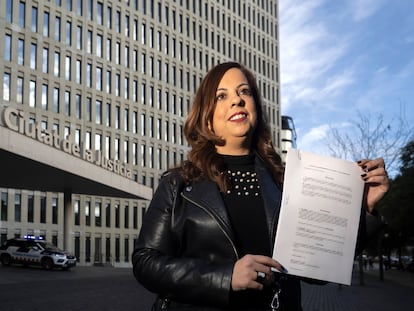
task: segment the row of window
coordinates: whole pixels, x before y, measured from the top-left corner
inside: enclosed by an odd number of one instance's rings
[[[81,237],[79,232],[75,232],[74,243],[74,253],[78,262],[87,263],[109,263],[130,262],[132,251],[134,247],[136,238],[132,239],[127,235],[123,237],[123,245],[121,245],[121,237],[117,235],[113,237],[109,236],[106,236],[104,242],[102,237],[97,237],[93,238],[89,236]]]
[[[209,68],[209,56],[195,53],[195,48],[190,56],[190,44],[185,44],[174,36],[170,36],[168,32],[155,28],[144,21],[140,24],[137,16],[133,19],[131,35],[130,37],[129,15],[125,15],[125,27],[121,27],[117,22],[118,27],[125,30],[121,37],[117,38],[108,33],[105,28],[97,29],[91,26],[86,29],[81,20],[76,25],[71,16],[65,17],[56,14],[51,21],[50,12],[44,10],[42,22],[42,35],[47,38],[52,34],[49,28],[53,27],[53,39],[69,46],[75,41],[75,47],[80,50],[85,50],[87,53],[102,57],[119,65],[123,65],[127,68],[135,62],[129,60],[129,50],[137,51],[139,44],[132,48],[128,45],[140,43],[149,48],[156,48],[158,52],[162,52],[178,60],[183,61],[192,66],[198,65],[202,69]],[[233,40],[229,40],[230,32],[222,28],[219,23],[215,24],[223,33],[208,28],[210,24],[206,23],[197,25],[195,21],[191,22],[187,16],[185,29],[172,29],[180,34],[187,33],[193,42],[198,42],[205,47],[210,47],[217,52],[234,59],[244,59],[248,66],[274,79],[274,73],[266,68],[260,68],[262,61],[256,60],[256,52],[262,52],[273,59],[277,59],[277,46],[275,40],[268,40],[276,37],[277,30],[269,35],[262,34],[252,31],[251,24],[242,26],[238,24],[238,33],[233,32],[233,36],[255,48],[255,53],[248,55],[239,48]],[[38,9],[35,5],[31,9],[30,28],[32,33],[37,33],[39,29],[38,24]],[[26,3],[20,2],[18,20],[19,26],[24,29],[26,25],[25,17]],[[6,8],[6,21],[12,24],[12,4]],[[233,18],[227,15],[228,23],[235,27],[237,21]],[[262,16],[262,24],[269,23],[269,19]],[[110,23],[107,27],[111,29],[113,19],[107,18]],[[123,41],[124,37],[133,39],[127,42]],[[83,46],[84,35],[86,37],[85,48]],[[121,55],[121,44],[125,55]],[[224,19],[226,13],[221,13]],[[180,14],[180,22],[182,19],[182,14]],[[110,5],[107,10],[112,10]],[[121,64],[121,56],[124,58]],[[120,10],[117,15],[121,16]],[[204,57],[205,63],[203,68]]]
[[[83,5],[86,5],[87,16],[89,20],[95,19],[98,23],[102,21],[103,7],[102,2],[95,2],[92,0],[66,0],[66,10],[71,11],[75,11],[78,15],[82,16],[85,9]],[[124,0],[125,4],[134,10],[140,11],[144,14],[148,14],[152,18],[156,17],[160,22],[162,12],[161,7],[161,1],[151,0]],[[204,17],[208,20],[208,3],[202,0],[191,0],[173,0],[174,3],[178,3],[178,5],[195,14],[198,13],[200,17]],[[250,12],[251,8],[244,3],[240,3],[240,1],[232,0],[221,0],[221,5],[239,15],[243,14],[243,18],[249,17],[250,20]],[[255,3],[263,10],[270,13],[272,15],[277,13],[277,5],[276,1],[262,0],[257,0],[250,3]],[[55,4],[58,6],[62,6],[62,0],[54,0]],[[214,18],[213,15],[213,7],[211,7],[211,17]],[[252,9],[254,16],[256,10]],[[96,7],[94,13],[94,4]],[[220,4],[219,0],[216,4]]]
[[[145,105],[147,100],[151,103],[154,102],[154,94],[146,100],[145,83],[141,82],[141,97],[139,97],[138,78],[138,51],[134,50],[131,55],[128,47],[125,48],[125,56],[127,60],[130,55],[133,57],[134,69],[132,74],[123,70],[113,69],[110,63],[98,64],[91,60],[84,63],[81,54],[78,58],[74,59],[69,55],[63,56],[60,51],[55,51],[52,56],[49,47],[40,48],[36,43],[30,43],[30,47],[26,52],[25,45],[26,41],[23,39],[18,39],[14,42],[11,34],[6,34],[4,42],[4,60],[21,66],[25,66],[34,70],[40,70],[47,75],[51,73],[57,78],[64,78],[68,82],[73,82],[84,85],[89,88],[94,88],[99,91],[114,95],[135,102],[140,98],[140,102]],[[182,90],[194,92],[196,89],[200,78],[193,73],[191,77],[189,72],[185,70],[167,62],[163,62],[161,58],[156,60],[151,56],[147,57],[146,53],[141,53],[141,73],[145,75],[149,78],[155,78],[155,81],[164,82],[174,87],[177,87]],[[17,49],[17,53],[12,52]],[[149,87],[154,89],[154,85]],[[25,59],[29,59],[28,63]]]
[[[93,210],[91,205],[91,201],[85,201],[84,206],[82,211],[80,199],[79,200],[74,201],[74,225],[77,226],[83,225],[88,227],[92,226],[96,227],[117,228],[121,228],[121,217],[123,217],[123,228],[127,229],[131,227],[130,219],[132,219],[132,229],[138,229],[138,206],[132,206],[132,213],[129,205],[125,205],[121,208],[120,204],[116,204],[112,207],[110,203],[105,203],[103,207],[103,202],[96,201]],[[141,208],[141,220],[145,213],[145,208]],[[82,223],[81,217],[83,217],[83,221]]]
[[[85,101],[82,100],[84,92],[80,91],[72,92],[56,86],[51,89],[47,83],[39,83],[35,77],[27,82],[20,74],[16,77],[9,72],[4,72],[3,77],[3,100],[7,102],[11,101],[20,104],[28,104],[29,107],[38,108],[56,113],[61,113],[66,116],[70,116],[90,122],[120,129],[123,122],[123,130],[136,133],[138,124],[137,115],[138,111],[134,111],[130,117],[129,107],[124,108],[123,117],[121,114],[121,109],[119,104],[106,103],[104,110],[103,97],[96,95],[88,96],[84,96]],[[190,109],[190,100],[173,94],[168,91],[163,92],[161,88],[154,89],[154,87],[141,83],[141,91],[148,100],[149,107],[154,109],[159,113],[164,112],[169,113],[173,116],[183,117]],[[146,128],[145,123],[141,122],[141,134],[145,136]],[[141,106],[142,111],[146,105]],[[92,99],[96,97],[94,104]],[[147,130],[151,133],[151,128]]]
[[[131,250],[133,250],[136,238],[130,240],[129,235],[125,235],[123,239],[123,244],[121,247],[121,238],[118,234],[112,237],[110,235],[105,237],[105,244],[103,248],[102,244],[103,242],[101,237],[95,237],[93,241],[90,236],[81,237],[79,232],[75,232],[74,241],[74,254],[76,257],[78,262],[87,263],[109,263],[130,262]],[[34,234],[35,230],[29,229],[26,235],[35,235],[47,241],[48,241],[49,236],[45,230],[41,230],[41,234]],[[50,242],[58,247],[62,248],[64,247],[58,245],[59,237],[57,232],[52,232]],[[0,245],[2,245],[7,239],[12,238],[5,232],[0,232]],[[14,238],[21,238],[22,236],[19,229],[15,229]]]
[[[111,203],[105,203],[104,207],[102,201],[95,201],[93,210],[90,201],[85,201],[83,209],[81,211],[80,200],[73,201],[74,225],[114,228],[120,228],[122,219],[123,228],[127,229],[129,228],[138,229],[138,206],[133,206],[131,210],[127,203],[121,208],[120,204],[111,205]],[[9,193],[2,190],[1,194],[0,217],[0,221],[12,221],[17,223],[21,222],[47,224],[45,223],[58,224],[59,218],[59,202],[57,197],[51,197],[50,208],[47,208],[46,195],[40,195],[38,204],[35,204],[35,195],[29,193],[25,199],[25,206],[22,206],[22,193],[15,193],[12,201],[14,205],[12,210],[14,215],[9,215],[8,207],[9,203]],[[145,213],[145,208],[141,208],[141,220]],[[85,218],[81,222],[81,216]]]
[[[44,224],[50,222],[53,224],[58,224],[58,216],[59,211],[58,206],[58,197],[51,197],[51,212],[50,219],[48,219],[47,210],[47,199],[45,195],[41,195],[39,199],[39,209],[38,213],[35,209],[34,199],[35,200],[34,194],[28,194],[27,197],[26,206],[22,207],[22,195],[19,193],[14,194],[14,214],[12,218],[9,214],[8,209],[9,196],[8,192],[1,192],[0,219],[2,221],[7,221],[13,219],[14,222],[26,222],[30,223],[39,222]],[[35,219],[35,214],[39,213],[39,220]],[[23,211],[26,211],[25,215],[22,215]]]

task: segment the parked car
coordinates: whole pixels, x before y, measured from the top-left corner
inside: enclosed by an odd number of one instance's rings
[[[66,270],[72,267],[76,266],[76,257],[73,255],[40,238],[31,236],[27,236],[24,238],[15,238],[7,240],[4,244],[0,246],[0,260],[3,266],[8,266],[15,263],[27,266],[37,265],[49,270],[53,269],[55,266]]]

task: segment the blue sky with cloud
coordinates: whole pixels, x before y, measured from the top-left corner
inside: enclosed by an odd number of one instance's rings
[[[358,119],[358,112],[375,117],[380,113],[390,120],[399,115],[400,108],[404,106],[405,116],[408,122],[414,125],[414,0],[349,0],[345,1],[319,0],[279,0],[280,72],[282,114],[293,117],[298,135],[298,148],[313,152],[328,154],[324,140],[330,126],[347,129],[351,120]]]

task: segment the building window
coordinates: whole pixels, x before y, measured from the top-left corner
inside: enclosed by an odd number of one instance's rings
[[[17,222],[21,222],[21,194],[15,194],[14,203],[14,221]],[[2,206],[3,204],[3,199],[2,201]]]
[[[120,75],[121,74],[117,73],[115,75],[115,96],[120,96],[121,88],[120,81],[121,79],[120,80]]]
[[[138,114],[135,110],[132,114],[132,133],[136,134],[138,130],[138,124],[137,122]]]
[[[136,229],[138,228],[138,208],[139,207],[135,206],[133,208],[133,228]]]
[[[19,39],[18,42],[18,47],[17,60],[17,64],[20,65],[24,65],[24,41],[23,39]]]
[[[69,46],[71,46],[72,42],[72,23],[69,21],[67,21],[66,24],[66,44]]]
[[[60,77],[60,54],[59,52],[55,52],[54,55],[54,76],[56,77]]]
[[[141,136],[145,136],[146,134],[146,115],[147,114],[143,113],[141,115]]]
[[[49,24],[50,16],[49,12],[44,12],[43,17],[43,36],[45,37],[49,37]]]
[[[87,64],[86,73],[86,86],[90,88],[92,85],[92,64]]]
[[[110,203],[107,203],[105,209],[105,219],[106,227],[109,228],[111,227],[111,207]]]
[[[133,165],[137,165],[138,163],[138,147],[137,143],[134,142],[132,146],[132,158],[133,162],[132,163]]]
[[[59,113],[59,88],[54,88],[53,93],[53,112],[58,113]]]
[[[34,221],[34,196],[33,194],[29,194],[28,196],[27,207],[27,219],[29,223],[33,223]]]
[[[75,254],[76,257],[78,262],[80,261],[80,238],[79,236],[75,236],[74,246]]]
[[[102,205],[100,202],[96,202],[95,205],[95,226],[100,227],[101,227],[101,223]]]
[[[12,54],[11,41],[11,35],[7,34],[5,36],[5,40],[4,57],[5,61],[11,61]]]
[[[49,49],[47,48],[43,48],[42,53],[42,69],[43,73],[48,73],[49,71]]]
[[[98,57],[102,57],[103,49],[103,36],[100,34],[99,33],[96,37],[96,54]]]
[[[102,91],[102,68],[98,67],[96,69],[96,78],[95,76],[96,80],[96,88],[98,91]]]
[[[111,43],[112,43],[111,39],[108,38],[106,42],[107,42],[106,45],[106,58],[108,61],[112,61],[112,50]]]
[[[95,108],[96,108],[95,114],[95,118],[96,124],[102,124],[102,101],[100,100],[96,100]]]
[[[35,107],[36,105],[36,81],[32,81],[32,79],[29,83],[29,106],[31,107]]]
[[[124,208],[124,228],[127,228],[125,229],[129,228],[129,207],[127,204]]]
[[[41,103],[42,109],[46,111],[48,108],[48,86],[47,84],[43,84],[42,86]]]
[[[152,116],[150,116],[149,121],[149,137],[152,137],[150,138],[154,137],[154,117]]]
[[[120,160],[120,140],[119,138],[115,138],[114,141],[114,159],[116,160]]]
[[[146,148],[145,144],[142,144],[141,147],[141,165],[142,167],[146,167]]]
[[[90,201],[86,201],[85,204],[85,224],[86,226],[90,226],[91,222],[91,205]]]
[[[80,202],[79,200],[75,200],[74,203],[74,224],[76,225],[80,225]]]
[[[129,109],[125,108],[124,113],[124,129],[125,131],[129,131]]]
[[[129,238],[125,238],[124,243],[124,248],[125,262],[129,262]]]
[[[102,135],[100,134],[95,134],[95,150],[100,151],[102,150]]]
[[[115,261],[118,262],[120,261],[120,239],[118,235],[115,239]]]
[[[17,78],[16,93],[16,102],[22,104],[23,102],[24,90],[23,85],[24,80],[23,77],[19,77]],[[10,74],[6,73],[5,76],[4,93],[7,99],[8,100],[10,92]]]
[[[85,239],[85,260],[86,262],[90,262],[91,260],[91,239],[88,235]]]
[[[1,215],[0,220],[5,221],[9,220],[8,219],[8,193],[6,192],[1,192]]]
[[[8,73],[4,73],[3,80],[3,100],[6,101],[10,101],[10,74]]]
[[[76,94],[75,97],[75,110],[76,118],[80,119],[82,115],[81,110],[82,112],[81,100],[81,96],[80,94]]]
[[[21,1],[19,4],[19,26],[22,28],[26,27],[25,26],[25,3]]]
[[[108,264],[111,260],[111,241],[110,237],[108,237],[106,238],[105,247],[105,260]]]
[[[42,195],[40,198],[40,223],[46,223],[46,196]]]
[[[70,116],[71,105],[70,98],[70,93],[69,91],[65,91],[65,96],[64,100],[65,106],[65,114],[66,116]]]
[[[65,78],[67,81],[71,81],[71,58],[70,56],[66,56],[65,59]]]
[[[57,197],[53,197],[52,200],[52,223],[54,224],[58,224],[58,199]]]
[[[13,7],[12,2],[13,4],[13,0],[6,0],[6,20],[8,23],[12,23],[12,19]]]
[[[86,131],[85,136],[85,148],[90,150],[91,148],[91,133],[90,131]]]
[[[55,41],[59,42],[61,40],[60,36],[61,26],[61,19],[58,15],[55,19]]]
[[[116,204],[115,207],[115,226],[116,228],[120,228],[120,209],[119,204]]]
[[[106,91],[108,94],[111,93],[111,72],[112,71],[108,70],[106,72]]]
[[[81,50],[83,45],[82,44],[82,37],[83,39],[82,32],[82,26],[77,26],[76,31],[76,45],[77,49]]]
[[[105,136],[105,156],[108,160],[110,157],[110,152],[111,148],[109,147],[111,147],[110,140],[110,136]]]
[[[103,25],[103,3],[99,2],[97,2],[97,9],[96,7],[97,13],[96,20],[99,25]]]

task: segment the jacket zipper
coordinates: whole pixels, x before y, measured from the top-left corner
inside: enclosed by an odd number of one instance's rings
[[[230,243],[231,245],[237,260],[239,259],[239,256],[236,248],[234,243],[226,231],[222,226],[220,222],[218,221],[216,216],[210,211],[198,203],[192,200],[187,197],[182,193],[183,198],[200,208],[213,218],[217,223],[219,227]]]

